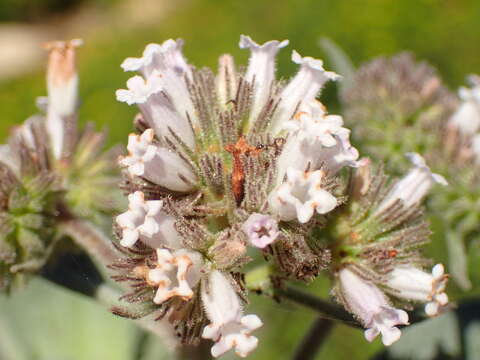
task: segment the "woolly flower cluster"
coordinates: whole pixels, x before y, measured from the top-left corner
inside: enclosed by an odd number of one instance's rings
[[[48,95],[37,100],[41,113],[30,117],[23,123],[13,129],[6,143],[0,146],[0,260],[0,291],[9,291],[17,282],[22,285],[24,274],[37,272],[46,264],[58,240],[65,231],[62,222],[78,217],[98,222],[105,222],[107,216],[117,212],[115,197],[117,190],[115,186],[119,180],[119,173],[115,166],[115,158],[119,155],[114,151],[103,151],[105,133],[96,133],[91,125],[80,131],[77,125],[79,97],[78,92],[78,76],[76,68],[76,48],[83,43],[80,39],[68,41],[53,41],[43,45],[48,51],[47,85]]]
[[[275,59],[279,50],[287,46],[289,41],[270,41],[260,46],[247,36],[240,36],[240,48],[251,51],[246,72],[237,71],[233,57],[222,54],[216,76],[210,69],[197,69],[189,65],[182,53],[182,40],[168,40],[161,44],[148,44],[141,58],[127,58],[122,65],[123,70],[141,73],[127,80],[127,88],[116,92],[119,101],[138,106],[140,112],[135,121],[137,132],[129,136],[126,155],[118,160],[124,174],[123,188],[128,194],[129,209],[117,216],[115,228],[123,258],[110,266],[118,271],[115,280],[131,282],[132,292],[123,296],[126,301],[147,303],[158,319],[167,318],[174,326],[184,343],[196,343],[201,338],[213,340],[212,355],[217,357],[232,349],[243,358],[257,347],[258,339],[251,333],[263,325],[258,316],[243,314],[248,292],[242,274],[263,257],[276,264],[274,276],[285,281],[292,279],[307,281],[315,278],[322,270],[331,269],[337,280],[338,298],[367,329],[366,336],[370,341],[381,332],[386,346],[399,338],[400,332],[395,325],[408,323],[408,313],[393,307],[385,294],[368,275],[377,272],[383,288],[403,299],[427,303],[427,314],[434,315],[447,303],[442,265],[437,265],[431,275],[423,271],[419,255],[410,262],[406,261],[416,245],[428,236],[418,208],[422,199],[435,182],[446,182],[431,172],[418,154],[410,155],[415,166],[407,176],[388,189],[380,176],[373,176],[350,143],[350,131],[344,126],[341,116],[328,114],[324,106],[316,99],[327,81],[340,79],[339,75],[324,70],[322,61],[293,52],[291,58],[299,67],[298,72],[287,82],[275,80]],[[369,204],[367,220],[379,231],[375,239],[357,232],[355,244],[348,243],[340,233],[328,245],[323,239],[335,222],[353,218],[355,205],[363,201]],[[348,167],[357,169],[350,182],[358,186],[344,187],[341,170]],[[358,220],[342,227],[356,232]],[[395,256],[381,257],[387,246]],[[403,243],[405,234],[413,239]],[[416,233],[410,234],[404,229],[414,229]]]

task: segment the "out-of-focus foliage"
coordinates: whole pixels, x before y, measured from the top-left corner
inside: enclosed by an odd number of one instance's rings
[[[249,53],[240,50],[237,45],[240,33],[247,34],[259,42],[288,38],[299,53],[322,58],[326,55],[317,44],[321,37],[331,38],[345,51],[356,66],[378,55],[391,55],[404,50],[411,50],[419,60],[426,60],[436,67],[447,85],[453,89],[463,83],[466,74],[480,71],[480,48],[478,40],[480,11],[480,2],[475,0],[459,0],[455,1],[425,0],[384,1],[374,0],[287,0],[283,1],[233,0],[184,0],[164,14],[155,25],[133,28],[124,22],[109,24],[85,39],[87,44],[80,52],[81,95],[83,99],[81,118],[108,127],[110,131],[109,144],[123,142],[130,129],[135,110],[115,101],[114,91],[122,86],[130,74],[123,74],[119,66],[125,57],[140,53],[148,42],[160,42],[173,36],[186,39],[185,52],[191,63],[200,66],[215,67],[219,52],[230,52],[245,63]],[[55,339],[56,347],[68,347],[69,341],[75,341],[65,358],[80,359],[128,359],[125,354],[131,354],[131,344],[124,338],[135,337],[134,330],[123,328],[125,322],[117,323],[103,322],[92,336],[92,329],[86,319],[110,315],[103,309],[65,304],[76,301],[55,293],[57,306],[72,306],[69,311],[55,315],[72,321],[72,332],[65,332],[65,338]],[[272,301],[256,297],[253,306],[268,322],[260,332],[261,344],[251,359],[287,359],[316,315],[289,305],[281,305],[279,309],[272,310]],[[0,85],[0,104],[1,108],[0,139],[5,139],[11,126],[36,112],[33,98],[45,93],[43,73],[39,71]],[[367,359],[382,348],[380,343],[368,344],[360,331],[339,324],[335,329],[333,335],[318,355],[317,359]],[[38,21],[51,4],[68,2],[57,0],[1,0],[0,5],[0,20],[32,19],[27,16],[18,17],[22,6],[28,6]],[[8,311],[1,310],[0,325],[9,327],[4,318],[8,312],[14,318],[29,308],[38,316],[31,302],[16,302],[26,295],[20,294],[9,302]],[[29,328],[24,334],[37,334],[40,340],[63,332],[66,320],[50,327]],[[279,72],[285,76],[292,74],[296,66],[290,62],[290,47],[279,55]],[[437,232],[431,252],[438,261],[446,261],[446,252],[442,234]],[[471,268],[471,282],[480,283],[479,258],[472,255]],[[322,98],[334,114],[335,96],[331,84]],[[478,332],[478,325],[471,325],[467,336],[474,337]],[[32,289],[46,297],[52,295],[41,286]],[[52,354],[46,357],[38,349],[36,359],[53,359]],[[327,297],[327,285],[319,286],[319,293]],[[45,324],[45,318],[30,318],[34,323]],[[99,352],[88,352],[89,346],[103,347]],[[89,0],[96,3],[117,2],[121,0]],[[475,342],[468,341],[469,351],[474,352]],[[68,316],[80,313],[78,320]],[[38,339],[39,346],[46,347],[45,343]],[[0,308],[6,309],[3,301]]]
[[[78,360],[91,359],[105,359],[130,360],[135,352],[135,346],[140,334],[134,324],[111,314],[104,308],[87,299],[59,288],[47,282],[39,280],[33,280],[28,287],[11,298],[0,297],[0,359],[5,360],[29,360],[36,359],[41,360],[64,359]]]
[[[57,15],[63,12],[78,8],[78,6],[84,3],[92,2],[101,5],[112,3],[118,0],[2,0],[0,3],[0,21],[16,21],[20,20],[25,21],[41,21],[49,16]]]

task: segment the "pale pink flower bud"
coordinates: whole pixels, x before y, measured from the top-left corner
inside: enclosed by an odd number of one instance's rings
[[[245,357],[257,347],[258,339],[250,334],[252,332],[263,325],[260,319],[255,315],[248,315],[244,316],[238,296],[231,284],[227,279],[224,274],[217,270],[213,270],[209,275],[208,280],[202,286],[202,291],[201,295],[205,310],[211,323],[204,328],[202,336],[204,338],[213,340],[215,343],[211,350],[212,356],[219,357],[231,349],[235,349],[236,354],[241,357]]]
[[[66,42],[56,41],[47,43],[43,46],[49,50],[49,55],[47,73],[48,103],[47,108],[46,129],[51,141],[53,155],[57,159],[61,157],[63,153],[65,145],[67,131],[72,131],[76,125],[76,121],[75,117],[79,101],[78,90],[78,77],[75,58],[75,48],[82,44],[82,40],[77,39]]]
[[[388,275],[388,279],[386,285],[395,290],[394,296],[404,299],[426,303],[425,310],[428,316],[436,316],[440,311],[448,302],[448,297],[445,290],[448,277],[444,272],[444,268],[442,264],[438,264],[433,267],[431,274],[413,266],[409,265],[402,265],[395,268]]]
[[[363,279],[347,267],[339,270],[340,289],[342,297],[346,303],[347,309],[355,315],[366,328],[365,334],[365,338],[371,342],[381,333],[383,345],[389,346],[400,339],[401,332],[395,325],[408,325],[408,314],[404,311],[391,307],[386,296],[377,286],[370,282]]]

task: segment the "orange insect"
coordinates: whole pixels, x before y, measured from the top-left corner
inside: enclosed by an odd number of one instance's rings
[[[242,201],[244,193],[244,188],[245,174],[241,157],[242,153],[249,156],[255,156],[263,150],[259,148],[254,146],[247,145],[249,144],[246,141],[244,136],[242,135],[235,144],[230,144],[224,147],[226,151],[232,154],[233,158],[232,185],[232,189],[235,199],[238,205]]]

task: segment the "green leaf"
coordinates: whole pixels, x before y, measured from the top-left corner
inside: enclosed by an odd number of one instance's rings
[[[446,240],[448,255],[449,267],[449,271],[455,281],[463,290],[467,290],[471,288],[471,283],[468,274],[468,266],[467,255],[464,243],[462,238],[455,232],[448,231],[446,235]]]
[[[139,331],[133,322],[114,316],[104,307],[97,304],[91,300],[57,287],[40,279],[33,279],[25,290],[16,292],[10,297],[0,296],[0,360],[50,360],[55,359],[78,360],[110,359],[121,360],[132,360],[135,344],[138,338]]]
[[[346,53],[332,40],[326,37],[322,37],[319,42],[320,47],[325,51],[332,66],[335,72],[339,73],[343,78],[339,84],[341,91],[351,86],[355,72],[355,68],[352,62]]]
[[[440,348],[443,354],[454,356],[459,355],[461,347],[460,342],[458,324],[455,314],[452,311],[441,316],[412,325],[406,328],[402,329],[402,336],[399,341],[387,349],[392,358],[423,360],[435,360]]]
[[[465,332],[466,354],[466,358],[470,360],[480,360],[480,322],[473,322],[466,328]]]

